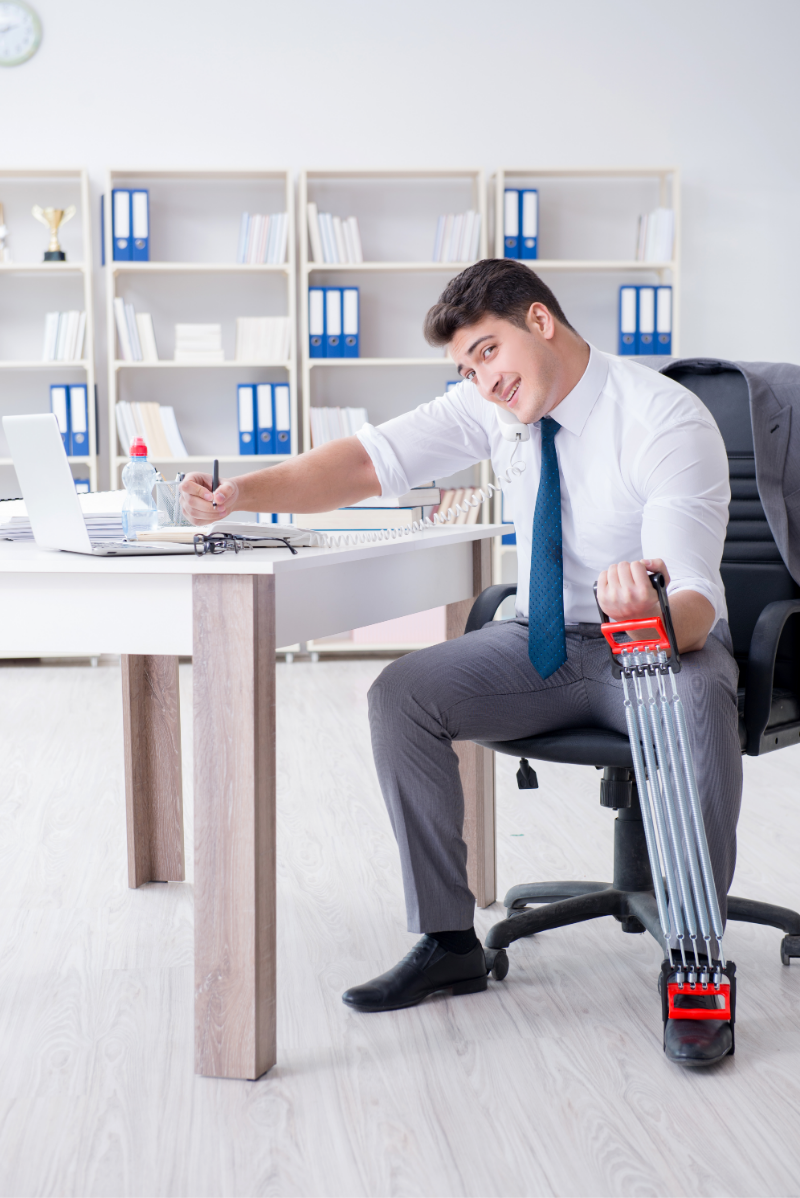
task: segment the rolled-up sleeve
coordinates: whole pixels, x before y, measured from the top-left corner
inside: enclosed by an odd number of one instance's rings
[[[488,457],[490,450],[488,435],[474,407],[475,399],[464,391],[473,389],[470,384],[462,384],[445,395],[378,426],[364,425],[357,435],[372,460],[381,485],[381,496],[395,497],[426,481],[446,477]]]
[[[642,531],[642,549],[645,557],[659,557],[666,563],[670,576],[669,595],[688,589],[700,593],[713,605],[717,619],[726,618],[726,604],[719,571],[728,519],[730,492],[728,463],[723,440],[717,428],[698,422],[690,428],[680,426],[661,433],[644,445],[634,468],[634,484],[644,500]]]

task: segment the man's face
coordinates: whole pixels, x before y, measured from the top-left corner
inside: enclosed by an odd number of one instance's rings
[[[554,405],[554,392],[558,371],[558,360],[552,342],[554,321],[548,310],[539,304],[534,304],[529,312],[526,327],[522,328],[504,319],[488,316],[473,325],[458,331],[448,346],[448,351],[458,367],[461,377],[474,383],[485,399],[509,410],[523,423],[530,424],[540,419]]]

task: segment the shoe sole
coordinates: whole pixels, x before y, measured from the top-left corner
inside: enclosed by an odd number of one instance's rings
[[[718,1064],[732,1054],[729,1050],[719,1057],[709,1060],[681,1059],[677,1059],[667,1056],[669,1062],[681,1067],[698,1068],[713,1066]]]
[[[348,1007],[361,1013],[376,1013],[409,1008],[420,1003],[433,994],[449,991],[453,996],[480,992],[488,990],[488,974],[481,977],[457,982],[446,985],[434,987],[410,1001],[386,1006],[366,1007],[344,1002]]]

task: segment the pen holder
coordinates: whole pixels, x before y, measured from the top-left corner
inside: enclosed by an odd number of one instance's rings
[[[157,481],[155,485],[156,502],[160,527],[168,527],[189,526],[193,523],[183,514],[180,501],[180,481]]]

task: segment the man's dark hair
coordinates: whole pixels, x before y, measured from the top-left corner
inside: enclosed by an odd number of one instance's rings
[[[553,292],[529,267],[513,259],[484,259],[467,268],[449,283],[434,306],[427,313],[424,324],[424,335],[429,344],[439,346],[448,344],[458,330],[473,325],[486,316],[495,316],[526,329],[526,316],[533,303],[542,303],[560,323],[574,332]]]

